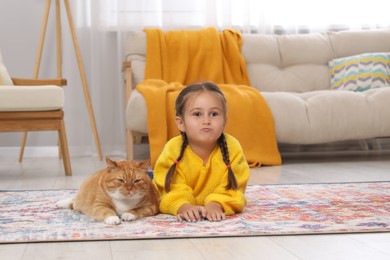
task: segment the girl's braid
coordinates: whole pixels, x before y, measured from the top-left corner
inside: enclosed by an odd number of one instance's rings
[[[225,163],[228,169],[228,184],[224,187],[228,190],[231,189],[236,190],[238,185],[237,186],[237,181],[235,177],[234,172],[232,171],[230,162],[229,155],[228,147],[226,141],[226,139],[224,133],[222,133],[222,134],[218,140],[218,143],[220,147],[223,158],[223,160]]]
[[[175,170],[177,165],[183,157],[184,151],[188,144],[188,140],[187,135],[183,132],[181,132],[181,134],[183,141],[181,147],[179,156],[177,158],[169,169],[165,179],[165,191],[168,192],[170,191],[170,185],[172,181]]]

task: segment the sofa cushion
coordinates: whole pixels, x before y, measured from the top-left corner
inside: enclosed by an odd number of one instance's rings
[[[146,35],[143,31],[141,32],[133,32],[129,33],[127,41],[130,44],[126,44],[126,51],[125,49],[126,61],[131,62],[132,76],[132,84],[135,88],[136,85],[144,80],[145,69],[146,59]]]
[[[381,89],[374,89],[359,93],[347,91],[333,91],[325,90],[302,93],[290,92],[261,92],[265,99],[273,114],[275,125],[277,139],[279,143],[292,144],[305,144],[324,143],[342,140],[364,139],[387,136],[390,128],[390,120],[382,120],[388,117],[388,112],[387,104],[390,99],[390,88],[385,88]],[[130,129],[144,133],[148,133],[146,116],[147,110],[143,96],[135,89],[131,96],[131,101],[127,103],[126,116],[126,124]]]
[[[44,111],[55,110],[63,108],[64,104],[64,93],[63,88],[58,86],[52,85],[46,86],[0,86],[0,111]]]
[[[344,140],[354,140],[388,136],[390,129],[390,120],[384,120],[389,119],[388,102],[390,99],[390,88],[382,88],[378,89],[373,89],[362,92],[342,91],[331,91],[327,90],[302,93],[282,92],[262,92],[274,116],[277,140],[281,143],[294,144],[314,144]]]
[[[2,56],[0,51],[0,85],[13,85],[13,83],[7,70],[5,66],[2,61]]]
[[[328,34],[332,47],[334,54],[334,58],[339,58],[351,56],[365,53],[382,52],[390,52],[390,29],[382,29],[380,30],[366,30],[348,31],[332,32],[328,32]]]
[[[309,35],[281,35],[243,34],[243,43],[242,52],[246,60],[247,69],[251,84],[259,90],[268,92],[277,91],[302,92],[329,89],[329,84],[328,61],[333,58],[333,50],[326,33],[314,33]]]
[[[343,58],[335,59],[329,62],[329,70],[331,77],[331,89],[358,91],[363,91],[374,88],[386,87],[390,87],[390,53],[365,53],[367,54],[356,55]]]
[[[135,131],[141,132],[142,133],[146,133],[148,132],[147,125],[147,113],[146,102],[144,98],[140,92],[138,90],[134,89],[131,94],[129,101],[127,102],[126,113],[126,127]]]

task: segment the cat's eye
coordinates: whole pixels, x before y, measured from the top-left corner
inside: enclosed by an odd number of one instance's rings
[[[123,179],[117,179],[118,182],[124,184],[125,182],[125,180]]]
[[[140,179],[135,179],[134,182],[135,184],[140,182],[142,180]]]

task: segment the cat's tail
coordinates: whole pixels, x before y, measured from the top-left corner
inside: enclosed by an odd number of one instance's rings
[[[73,211],[74,207],[73,198],[69,198],[67,199],[61,200],[56,203],[56,205],[59,209],[60,208],[72,209]]]

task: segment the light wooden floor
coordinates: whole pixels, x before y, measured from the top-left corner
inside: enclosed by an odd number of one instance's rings
[[[228,238],[171,239],[149,240],[86,242],[11,244],[0,245],[0,259],[37,259],[41,260],[50,259],[105,259],[205,259],[280,259],[284,260],[295,259],[356,259],[390,259],[390,233],[379,233],[375,234],[351,234],[251,237]],[[390,181],[390,153],[379,155],[362,155],[346,156],[294,158],[285,158],[283,166],[252,169],[251,183],[267,184],[282,183],[352,182],[375,181]],[[55,157],[47,158],[25,158],[22,164],[18,163],[16,158],[0,158],[0,189],[51,189],[78,188],[81,182],[90,174],[105,166],[94,157],[72,158],[73,177],[64,176],[62,162]]]

